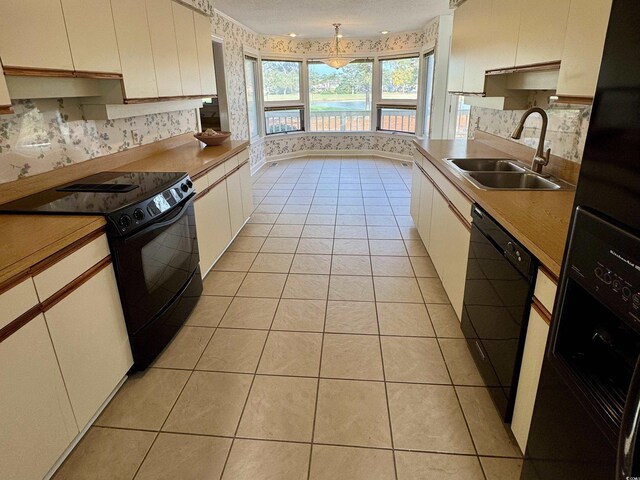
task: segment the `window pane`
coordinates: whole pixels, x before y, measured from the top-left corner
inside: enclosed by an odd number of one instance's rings
[[[426,72],[425,106],[424,136],[428,138],[429,137],[431,121],[431,115],[433,92],[433,84],[434,62],[434,56],[432,52],[431,54],[425,56]]]
[[[371,103],[373,68],[372,62],[355,62],[339,69],[335,69],[324,64],[318,63],[308,64],[309,74],[310,131],[363,131],[371,129]]]
[[[464,96],[459,96],[458,99],[457,111],[456,120],[456,125],[455,138],[459,138],[466,139],[468,135],[468,131],[470,112],[470,106],[464,103]]]
[[[302,125],[303,113],[302,109],[291,109],[289,110],[277,110],[265,111],[266,134],[271,134],[282,133],[292,131],[302,131]]]
[[[248,111],[249,127],[251,139],[259,135],[258,122],[257,100],[256,83],[256,71],[257,61],[253,59],[245,59],[245,73],[246,87]]]
[[[264,92],[264,102],[300,101],[300,62],[282,61],[268,61],[262,61]]]
[[[384,60],[380,61],[382,73],[382,99],[405,100],[417,100],[418,92],[418,84],[419,58],[410,58],[391,60]]]
[[[379,108],[379,130],[394,131],[409,133],[415,133],[416,123],[416,109],[388,108],[383,108]]]

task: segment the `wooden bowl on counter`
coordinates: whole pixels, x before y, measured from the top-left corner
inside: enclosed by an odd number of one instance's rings
[[[231,136],[231,132],[223,131],[219,132],[217,131],[218,135],[210,136],[205,136],[200,133],[194,134],[194,137],[208,146],[214,146],[221,145],[225,141]]]

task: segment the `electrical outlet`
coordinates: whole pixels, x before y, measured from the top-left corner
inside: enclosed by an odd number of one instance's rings
[[[131,131],[132,143],[136,145],[137,145],[141,144],[142,140],[141,135],[140,135],[138,130],[136,129],[132,129]]]

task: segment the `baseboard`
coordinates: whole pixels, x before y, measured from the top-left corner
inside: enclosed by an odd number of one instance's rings
[[[286,160],[308,156],[329,156],[352,157],[372,157],[381,158],[405,162],[406,161],[412,161],[412,157],[411,154],[403,154],[391,152],[385,152],[377,150],[352,150],[348,151],[342,150],[302,150],[304,151],[291,152],[279,155],[267,156],[265,159],[265,164]]]
[[[267,166],[267,162],[266,160],[258,164],[251,167],[250,172],[251,176],[257,175],[259,173]]]

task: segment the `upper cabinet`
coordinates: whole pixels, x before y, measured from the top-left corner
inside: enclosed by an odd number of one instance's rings
[[[216,95],[217,91],[212,43],[211,32],[211,25],[210,18],[204,15],[194,12],[194,19],[198,58],[201,89],[202,95]]]
[[[2,63],[0,61],[0,114],[7,113],[12,113],[11,100],[6,83],[4,75],[1,70]]]
[[[73,71],[73,63],[61,4],[60,0],[1,0],[0,5],[0,54],[5,67],[18,67],[35,69],[60,70]]]
[[[194,11],[179,3],[173,2],[173,16],[176,34],[181,79],[183,95],[199,95],[202,93],[200,80],[200,67],[198,57],[194,19]]]
[[[572,1],[568,16],[567,30],[558,81],[557,94],[562,97],[567,96],[590,97],[594,95],[597,82],[612,0],[591,0],[587,8],[582,4],[576,1]]]
[[[160,97],[174,97],[183,95],[175,30],[173,19],[172,0],[146,0],[147,13],[155,68],[158,92]]]
[[[517,49],[516,65],[527,65],[561,60],[566,31],[570,0],[521,0],[520,26]],[[581,8],[585,8],[584,2],[577,0],[573,0],[574,3],[581,3]]]
[[[556,90],[560,97],[592,97],[595,89],[612,0],[595,0],[587,7],[579,0],[467,0],[455,10],[454,17],[448,85],[448,91],[496,96],[494,87],[487,89],[485,73],[491,70],[505,70],[540,64],[560,64],[559,79],[556,86],[555,76],[551,87],[547,84],[536,90]]]
[[[111,0],[114,21],[122,68],[125,95],[126,99],[155,98],[159,97],[153,55],[146,5],[145,3],[138,0]]]
[[[61,0],[71,53],[75,70],[84,72],[121,73],[121,67],[110,0]]]

